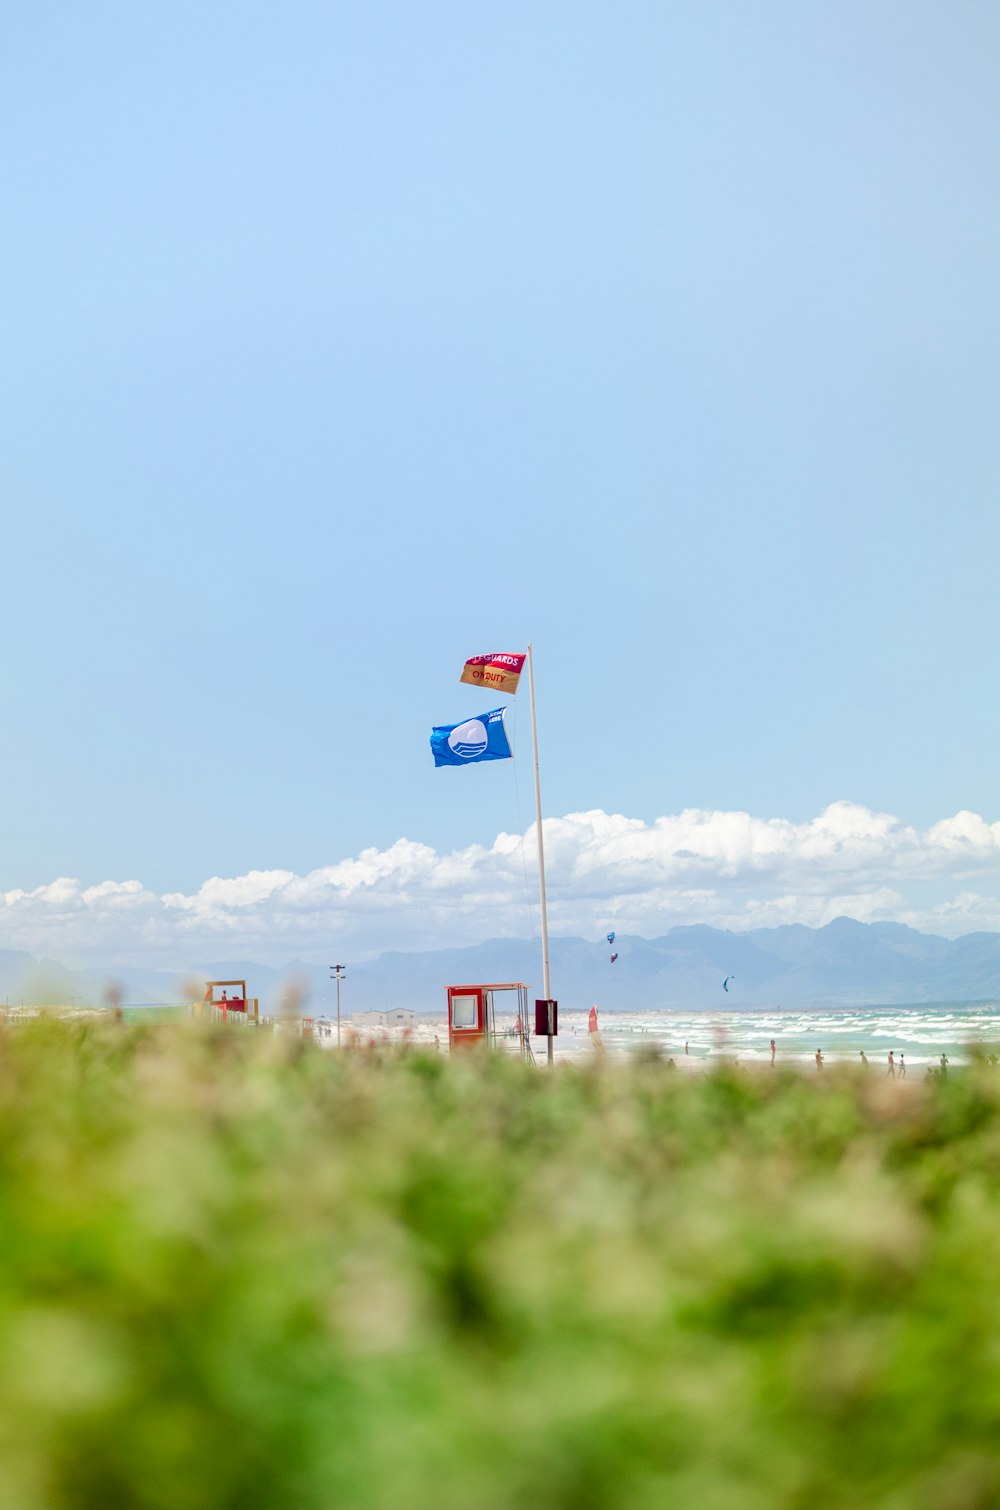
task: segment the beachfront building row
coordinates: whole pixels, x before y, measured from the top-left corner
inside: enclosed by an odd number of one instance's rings
[[[418,1020],[418,1014],[410,1009],[397,1008],[380,1011],[372,1011],[356,1013],[351,1017],[351,1025],[354,1029],[367,1031],[403,1029],[415,1027]]]

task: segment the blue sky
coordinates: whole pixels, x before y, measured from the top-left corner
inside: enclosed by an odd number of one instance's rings
[[[995,83],[1000,16],[986,3],[517,3],[64,5],[40,1],[6,8],[0,52],[0,113],[5,169],[2,497],[5,722],[0,890],[23,895],[69,876],[84,890],[134,880],[156,898],[257,871],[303,877],[406,840],[445,856],[531,822],[530,769],[520,768],[520,804],[507,766],[435,771],[427,746],[429,728],[482,710],[457,675],[468,654],[536,646],[545,815],[604,812],[644,825],[692,809],[805,826],[844,801],[924,833],[965,808],[995,823],[996,704],[1000,109]],[[389,902],[364,937],[393,946]],[[347,953],[365,930],[326,914]],[[38,944],[11,919],[7,942]]]

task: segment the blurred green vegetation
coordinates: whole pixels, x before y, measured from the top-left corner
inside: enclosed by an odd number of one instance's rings
[[[258,1507],[471,1510],[847,1507],[968,1510],[1000,1504],[1000,1094],[988,1066],[916,1087],[832,1072],[821,1076],[674,1073],[656,1058],[541,1072],[507,1059],[323,1051],[284,1036],[186,1025],[42,1022],[6,1030],[0,1040],[0,1498],[4,1510]]]

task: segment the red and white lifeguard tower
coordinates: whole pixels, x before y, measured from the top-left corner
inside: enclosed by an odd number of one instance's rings
[[[259,1023],[259,1007],[257,998],[248,998],[246,980],[207,981],[203,1004],[209,1016],[215,1016],[223,1021],[228,1021],[230,1013],[243,1014],[235,1020],[247,1022]],[[234,988],[231,995],[230,988]]]
[[[447,986],[449,1049],[453,1052],[484,1046],[496,1047],[503,1038],[515,1039],[522,1057],[534,1059],[528,1032],[528,986],[519,982]],[[497,993],[516,992],[516,1018],[513,1030],[497,1030],[495,1000]]]

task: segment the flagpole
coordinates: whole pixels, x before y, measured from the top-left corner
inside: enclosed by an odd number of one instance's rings
[[[535,699],[532,644],[527,644],[527,658],[529,678],[529,699],[530,703],[536,810],[536,823],[539,863],[541,914],[543,988],[545,1000],[551,1002],[547,911],[544,854]],[[547,1061],[551,1065],[553,1061],[553,1042],[551,1008],[549,1010],[547,1045]]]

